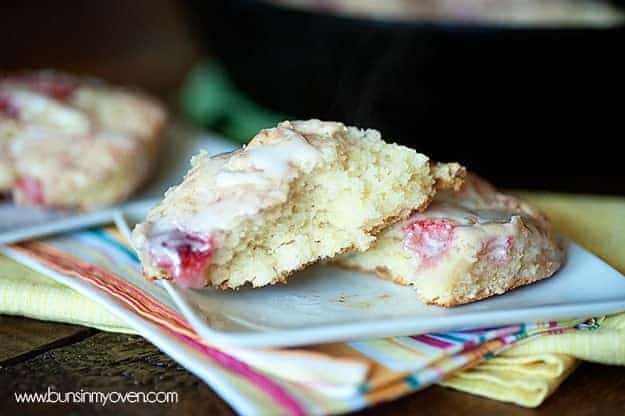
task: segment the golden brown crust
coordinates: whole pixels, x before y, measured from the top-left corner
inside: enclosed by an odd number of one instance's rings
[[[449,163],[444,163],[436,162],[432,164],[432,170],[435,181],[436,188],[439,190],[450,190],[459,191],[463,184],[467,175],[466,168],[455,162]]]
[[[501,292],[490,291],[488,288],[484,288],[477,292],[476,296],[470,297],[455,297],[447,301],[443,301],[438,298],[430,299],[422,299],[423,302],[427,304],[441,306],[448,308],[474,302],[497,295],[502,295],[510,291],[523,286],[534,283],[552,276],[558,269],[559,266],[554,265],[545,268],[550,272],[542,274],[538,274],[524,278],[520,278],[510,281],[511,284],[501,287]]]
[[[443,300],[439,298],[426,299],[420,295],[420,300],[426,304],[440,306],[448,308],[474,302],[497,295],[501,295],[519,287],[534,283],[552,276],[559,268],[559,264],[548,262],[550,264],[541,264],[540,269],[545,273],[537,273],[531,276],[510,280],[508,285],[498,288],[502,291],[492,291],[487,288],[483,288],[477,292],[475,296],[467,297],[457,296],[447,300]],[[370,270],[352,263],[342,261],[338,260],[335,264],[343,268],[365,273],[373,273],[380,278],[404,286],[413,286],[410,281],[400,276],[393,275],[389,269],[384,267],[378,267],[374,270]]]

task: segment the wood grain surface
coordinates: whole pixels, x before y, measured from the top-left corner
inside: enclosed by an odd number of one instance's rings
[[[140,337],[99,332],[80,327],[35,321],[24,318],[1,318],[0,323],[0,354],[7,355],[6,351],[19,351],[19,355],[0,367],[0,415],[54,415],[145,415],[234,415],[229,406],[201,381]],[[359,413],[363,415],[464,415],[473,416],[496,415],[525,416],[560,415],[624,415],[625,411],[625,369],[584,363],[576,371],[543,405],[536,409],[529,409],[474,396],[436,386],[406,397]],[[48,405],[15,403],[14,393],[27,392],[45,392],[49,387],[59,392],[87,391],[118,392],[137,392],[162,391],[178,393],[178,404],[111,404],[104,406],[97,404],[62,404]],[[7,334],[16,334],[20,341],[6,344]],[[32,349],[30,355],[24,354],[29,344]],[[84,338],[77,341],[76,334]]]
[[[105,333],[77,326],[0,316],[0,415],[151,415],[233,415],[233,411],[209,387],[140,337]],[[164,0],[153,0],[92,2],[69,0],[59,7],[59,2],[6,0],[0,13],[0,26],[4,35],[0,37],[0,70],[49,67],[90,74],[121,83],[139,85],[165,98],[176,90],[193,64],[205,58],[199,50],[179,2]],[[501,415],[524,416],[559,415],[625,415],[625,368],[585,364],[581,365],[553,396],[537,409],[526,409],[435,386],[399,400],[364,411],[362,415]],[[170,405],[122,404],[114,405],[51,405],[17,404],[13,394],[21,392],[44,392],[49,387],[61,392],[78,391],[173,391],[179,394],[179,403]]]
[[[6,366],[14,362],[22,361],[31,357],[37,355],[55,347],[83,339],[96,332],[87,328],[77,326],[46,322],[15,317],[0,315],[0,366]]]

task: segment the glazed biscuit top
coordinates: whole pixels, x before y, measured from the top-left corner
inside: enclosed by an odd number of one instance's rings
[[[514,215],[527,218],[537,222],[545,228],[549,228],[550,224],[546,217],[540,212],[516,197],[500,193],[490,184],[476,175],[469,173],[459,193],[440,192],[427,212],[428,216],[435,217],[446,217],[465,225],[495,223],[508,223]]]
[[[439,193],[425,212],[415,214],[406,220],[399,223],[389,230],[389,236],[402,241],[404,250],[409,253],[416,254],[419,260],[419,268],[436,265],[453,246],[464,247],[474,246],[479,248],[479,255],[484,255],[493,260],[501,261],[507,258],[519,231],[520,224],[548,231],[551,227],[549,221],[539,212],[517,198],[497,192],[491,185],[474,175],[469,175],[459,193],[445,192]]]
[[[144,95],[112,87],[97,80],[75,77],[51,71],[42,71],[16,76],[0,77],[0,124],[12,123],[18,126],[15,133],[32,128],[43,129],[73,136],[78,135],[87,135],[95,131],[106,131],[143,138],[153,134],[153,125],[162,123],[165,116],[164,112],[160,106]]]
[[[277,127],[263,130],[256,135],[247,146],[235,151],[210,157],[204,151],[191,159],[191,168],[181,184],[168,190],[163,201],[150,211],[145,222],[138,225],[133,232],[133,244],[140,252],[147,251],[160,267],[169,270],[181,285],[199,287],[204,285],[201,275],[211,260],[214,251],[228,231],[234,229],[245,220],[253,218],[263,211],[287,202],[293,181],[301,175],[309,173],[322,162],[337,159],[337,146],[347,130],[342,124],[312,120],[304,122],[281,122]]]
[[[284,122],[277,127],[263,130],[254,137],[247,146],[233,152],[210,157],[204,151],[191,160],[192,167],[182,184],[169,190],[163,202],[149,213],[147,220],[154,223],[153,234],[160,234],[174,228],[184,228],[205,234],[234,228],[244,219],[253,216],[261,211],[283,203],[287,200],[291,182],[303,173],[310,173],[321,161],[336,160],[338,143],[347,130],[344,124],[312,120]]]

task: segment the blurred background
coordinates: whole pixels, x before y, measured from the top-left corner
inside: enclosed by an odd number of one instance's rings
[[[100,77],[115,83],[139,86],[169,101],[174,112],[201,127],[211,129],[239,141],[246,141],[256,130],[288,117],[333,119],[381,130],[385,138],[413,147],[439,160],[457,160],[503,187],[625,195],[625,157],[622,152],[625,85],[625,5],[623,1],[558,0],[191,0],[78,1],[4,1],[0,15],[0,69],[7,72],[39,68],[53,68]]]

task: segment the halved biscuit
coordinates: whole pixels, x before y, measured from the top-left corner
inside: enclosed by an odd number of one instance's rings
[[[213,286],[236,288],[248,283],[256,287],[285,281],[289,275],[311,263],[342,253],[367,249],[375,240],[375,235],[384,228],[427,206],[439,188],[458,186],[465,171],[458,165],[434,165],[426,157],[409,148],[384,142],[377,131],[347,127],[340,123],[310,120],[283,122],[275,128],[263,130],[245,147],[233,152],[212,157],[203,152],[192,159],[192,167],[181,184],[169,190],[164,199],[133,232],[133,244],[140,255],[146,277],[172,279],[182,286],[194,287]]]
[[[471,174],[459,193],[445,192],[439,194],[426,211],[416,214],[384,231],[370,249],[364,252],[339,257],[336,262],[343,266],[376,273],[380,277],[402,284],[414,286],[424,302],[448,307],[471,302],[549,277],[559,269],[564,260],[564,252],[554,237],[548,219],[534,208],[514,197],[499,193],[488,183]]]

